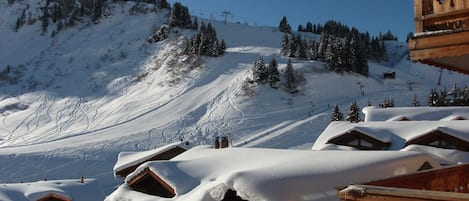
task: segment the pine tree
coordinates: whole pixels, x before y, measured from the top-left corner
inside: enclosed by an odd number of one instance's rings
[[[412,102],[412,106],[415,107],[419,107],[420,105],[419,100],[418,102],[417,94],[414,94],[414,96]]]
[[[288,34],[284,34],[282,38],[281,45],[281,47],[280,54],[284,56],[289,56],[290,54],[289,42],[290,40]]]
[[[225,52],[226,47],[226,43],[225,43],[224,39],[223,39],[218,47],[218,55],[223,55]]]
[[[41,27],[43,32],[47,32],[47,29],[49,25],[49,19],[50,15],[49,17],[48,7],[49,1],[47,1],[46,6],[44,8],[43,15],[40,17],[41,21]]]
[[[445,88],[444,90],[440,91],[439,102],[439,106],[447,106],[448,104],[447,94],[448,94]]]
[[[289,58],[285,72],[286,84],[286,90],[290,93],[296,93],[297,91],[297,82],[295,77],[295,73],[293,67],[293,66],[290,59]]]
[[[181,2],[175,2],[172,7],[170,16],[169,20],[169,24],[171,27],[175,27],[192,28],[193,26],[192,22],[191,21],[191,17],[188,8],[180,3]]]
[[[195,29],[198,29],[199,28],[198,19],[197,17],[194,17],[193,23],[192,27]]]
[[[465,106],[469,106],[469,87],[466,86],[462,91],[463,103],[461,103]]]
[[[311,22],[308,22],[306,23],[305,32],[313,32],[313,24]]]
[[[253,80],[260,83],[265,83],[267,82],[268,74],[267,69],[264,62],[263,58],[260,58],[254,63],[253,68]]]
[[[331,116],[331,121],[342,121],[343,119],[343,115],[340,111],[338,105],[335,105],[333,111],[333,112]]]
[[[298,26],[297,31],[300,32],[304,32],[305,30],[301,24],[299,25]]]
[[[353,102],[350,106],[347,114],[346,121],[348,121],[352,123],[357,123],[361,121],[360,115],[359,112],[359,108],[356,103],[357,102]]]
[[[170,4],[165,0],[155,0],[155,2],[157,6],[157,8],[161,9],[170,8]]]
[[[440,100],[439,95],[436,89],[432,89],[428,97],[428,106],[440,106]]]
[[[99,19],[100,19],[102,15],[102,11],[104,4],[103,5],[103,0],[94,0],[92,6],[93,4],[93,12],[91,18],[94,23],[97,23]]]
[[[319,56],[318,55],[318,49],[319,45],[314,39],[310,39],[310,41],[307,47],[306,55],[307,59],[312,60],[317,60]]]
[[[283,17],[279,25],[279,30],[282,32],[287,33],[291,33],[291,27],[288,23],[286,16],[283,16]]]
[[[269,84],[272,88],[276,88],[275,84],[279,81],[280,81],[279,73],[278,68],[278,64],[275,58],[273,57],[270,62],[268,67],[268,80]]]
[[[455,84],[448,94],[448,104],[451,105],[455,106],[460,105],[461,101],[462,103],[462,98],[460,98],[461,91],[460,91],[459,87]]]
[[[325,33],[327,32],[322,32],[324,33],[321,33],[319,46],[318,49],[318,57],[324,61],[326,61],[326,57],[330,56],[325,52],[332,51],[329,49],[328,51],[329,46],[330,46],[329,42],[330,38],[329,34]]]

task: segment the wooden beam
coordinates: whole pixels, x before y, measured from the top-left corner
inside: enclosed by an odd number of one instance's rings
[[[423,15],[422,10],[423,0],[414,0],[414,10],[415,22],[416,26],[415,31],[416,33],[420,33],[423,32],[423,21],[420,20],[420,19]]]
[[[452,32],[438,33],[423,35],[412,38],[409,42],[409,48],[411,51],[414,50],[424,49],[449,46],[465,44],[469,44],[469,31],[460,31],[456,32]]]
[[[469,53],[469,44],[460,44],[462,45],[446,46],[433,48],[425,49],[421,49],[411,50],[411,56],[412,60],[417,61],[430,59],[434,59],[448,57],[454,57],[468,55]],[[469,66],[465,66],[465,68],[469,68]]]
[[[388,187],[373,186],[365,185],[352,185],[338,192],[338,196],[341,200],[346,201],[412,201],[422,201],[426,200],[441,201],[469,201],[469,194],[462,193],[444,192],[438,191],[420,190],[400,188]]]

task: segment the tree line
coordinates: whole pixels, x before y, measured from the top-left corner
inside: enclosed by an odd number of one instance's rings
[[[40,16],[36,19],[33,18],[31,13],[25,13],[29,9],[29,5],[23,10],[21,15],[17,18],[14,30],[17,31],[26,24],[33,24],[38,20],[41,24],[41,28],[44,34],[49,29],[52,24],[56,24],[54,33],[66,28],[74,26],[78,22],[84,20],[87,16],[92,22],[97,23],[100,18],[105,15],[104,11],[108,2],[115,2],[110,0],[68,0],[64,1],[54,0],[46,0],[41,2],[40,11]],[[170,7],[169,3],[165,0],[124,0],[126,1],[130,1],[154,4],[156,8],[163,9],[169,9]],[[16,2],[13,0],[9,0],[10,5]]]
[[[313,60],[325,61],[330,71],[341,72],[353,72],[368,76],[368,60],[379,61],[387,61],[387,53],[384,42],[385,39],[398,39],[390,32],[378,37],[371,37],[369,33],[361,33],[355,28],[350,28],[338,22],[332,21],[328,21],[323,25],[319,24],[315,25],[309,22],[305,28],[299,26],[299,31],[310,32],[320,34],[319,42],[313,38],[305,39],[299,32],[295,35],[291,32],[291,28],[287,21],[286,17],[283,17],[279,25],[279,30],[285,33],[281,42],[281,54],[285,56]]]
[[[224,54],[226,46],[224,39],[223,38],[220,42],[217,37],[216,30],[212,26],[210,22],[206,25],[202,22],[197,33],[193,37],[184,40],[183,52],[188,55],[203,55],[207,56],[216,57]]]
[[[279,84],[277,84],[281,81],[280,76],[278,68],[278,61],[273,57],[267,65],[262,57],[256,61],[254,63],[252,67],[252,81],[259,84],[269,84],[271,88],[279,89]],[[294,93],[298,92],[297,86],[300,80],[297,74],[294,70],[293,65],[289,59],[285,67],[284,77],[285,81],[283,87],[286,91],[290,93]]]
[[[462,89],[456,85],[454,85],[448,92],[446,89],[442,90],[432,89],[429,94],[428,97],[428,106],[438,107],[443,106],[469,106],[469,87],[466,86]]]

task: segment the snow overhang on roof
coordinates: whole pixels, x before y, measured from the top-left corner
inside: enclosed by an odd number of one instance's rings
[[[115,176],[119,176],[124,177],[126,176],[134,170],[141,164],[150,160],[168,160],[174,157],[187,150],[191,147],[188,143],[184,142],[176,142],[156,149],[140,152],[123,152],[119,153],[117,161],[113,169]]]
[[[365,115],[365,122],[374,121],[388,121],[397,120],[400,118],[405,117],[413,121],[427,121],[450,120],[455,120],[451,118],[457,117],[460,118],[469,119],[469,107],[460,106],[460,107],[403,107],[385,108],[381,108],[372,106],[363,108],[362,111]]]
[[[45,200],[48,198],[56,198],[60,200],[87,201],[100,201],[104,200],[104,195],[98,183],[93,179],[85,179],[83,183],[79,180],[58,180],[42,181],[27,183],[0,184],[0,200],[5,201],[12,201],[31,200],[35,201],[40,200]]]
[[[409,141],[418,138],[436,131],[441,131],[451,136],[464,141],[469,142],[469,120],[461,120],[459,121],[414,121],[410,122],[406,121],[401,121],[379,122],[374,121],[357,123],[341,122],[331,122],[329,125],[317,139],[312,148],[314,150],[322,150],[330,140],[355,130],[386,143],[391,143],[389,148],[393,150],[398,150],[404,148]]]
[[[174,200],[181,198],[190,200],[196,196],[200,201],[202,197],[208,196],[219,201],[229,189],[236,191],[240,197],[246,200],[254,200],[259,199],[272,201],[294,199],[300,200],[308,196],[328,196],[324,192],[334,191],[337,186],[356,181],[364,181],[417,171],[425,162],[429,162],[434,167],[439,167],[439,164],[427,155],[415,152],[381,151],[366,152],[358,151],[353,151],[346,154],[342,151],[320,151],[288,150],[245,148],[229,148],[225,149],[192,149],[169,161],[157,161],[144,163],[133,173],[126,178],[126,184],[146,171],[151,171],[175,191]],[[127,198],[124,190],[110,197]]]

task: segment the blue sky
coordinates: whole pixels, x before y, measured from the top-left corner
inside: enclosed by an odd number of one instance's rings
[[[351,27],[354,26],[363,32],[368,31],[373,35],[390,30],[403,42],[406,38],[407,34],[414,31],[413,14],[413,0],[306,0],[206,0],[177,0],[188,7],[193,15],[209,18],[224,19],[221,15],[223,10],[230,11],[233,15],[227,20],[235,22],[247,23],[251,25],[278,26],[282,16],[286,16],[293,29],[296,30],[299,24],[304,24],[308,21],[315,23],[323,23],[328,20],[332,19],[343,23]],[[167,0],[172,4],[177,1],[175,0]]]

